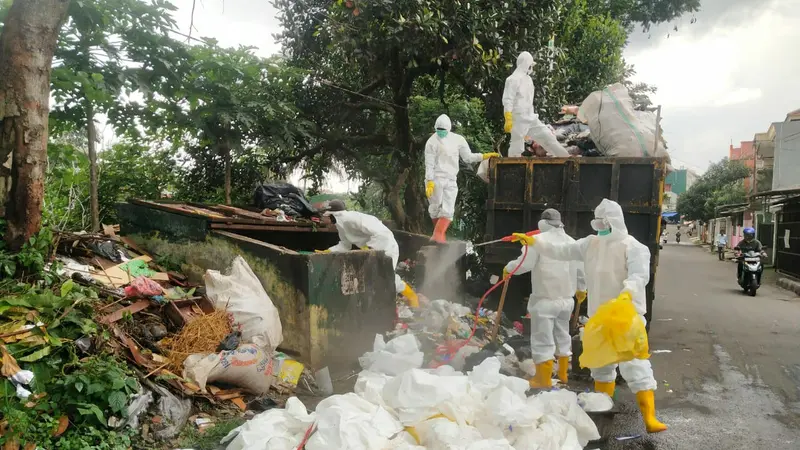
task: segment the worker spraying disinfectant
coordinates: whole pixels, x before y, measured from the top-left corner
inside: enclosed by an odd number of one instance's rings
[[[440,243],[446,242],[446,232],[453,218],[458,190],[457,183],[457,177],[459,169],[459,157],[466,163],[476,163],[494,157],[499,157],[499,153],[472,153],[465,139],[460,135],[451,132],[452,125],[450,118],[446,115],[440,115],[435,122],[435,133],[428,139],[425,149],[425,184],[426,195],[429,200],[429,213],[434,225],[434,232],[431,240]]]
[[[648,248],[629,235],[620,205],[604,198],[595,211],[591,225],[598,234],[583,238],[575,242],[559,244],[517,232],[513,239],[536,250],[537,254],[563,261],[584,261],[589,296],[588,313],[591,318],[600,305],[611,300],[632,302],[643,322],[646,309],[645,289],[650,277],[650,253]],[[595,391],[614,395],[617,367],[636,397],[647,431],[653,433],[666,430],[667,426],[656,419],[654,393],[657,386],[649,359],[635,359],[590,370],[595,383]]]
[[[502,275],[505,279],[512,271],[516,275],[531,272],[532,291],[528,304],[528,310],[531,316],[531,347],[533,360],[536,365],[536,374],[529,384],[533,388],[550,388],[554,358],[554,354],[558,359],[558,379],[563,383],[568,383],[568,369],[571,352],[570,317],[574,307],[573,294],[577,296],[579,302],[586,298],[585,285],[582,263],[575,261],[560,261],[538,253],[530,246],[526,255],[521,255],[518,259],[507,264]],[[566,234],[559,211],[551,208],[543,211],[537,227],[542,232],[534,238],[540,242],[548,242],[555,245],[575,243],[575,240]]]
[[[392,260],[392,267],[396,268],[399,257],[399,248],[392,232],[376,217],[356,211],[347,211],[344,202],[340,200],[331,200],[324,214],[332,217],[338,231],[340,242],[326,250],[317,252],[321,253],[334,252],[346,252],[352,250],[353,246],[363,249],[371,249],[385,252]],[[419,306],[418,296],[411,287],[401,279],[399,275],[395,274],[396,292],[406,298],[410,307],[415,308]]]
[[[561,157],[568,157],[569,153],[558,141],[547,126],[540,121],[534,109],[534,84],[530,75],[535,64],[532,56],[528,51],[524,51],[517,56],[516,68],[512,74],[506,79],[502,98],[505,120],[504,131],[511,134],[508,157],[521,157],[524,150],[526,136],[530,137],[545,149],[550,156]]]

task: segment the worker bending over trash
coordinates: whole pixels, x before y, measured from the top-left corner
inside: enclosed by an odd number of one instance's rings
[[[529,383],[532,388],[552,388],[551,378],[553,369],[554,355],[558,357],[558,378],[563,383],[568,383],[568,366],[572,355],[569,328],[570,319],[574,304],[573,293],[577,296],[580,302],[586,298],[585,284],[582,263],[575,261],[561,261],[542,255],[529,246],[527,253],[505,265],[503,279],[518,267],[514,275],[518,275],[530,272],[532,289],[528,304],[528,310],[531,316],[531,347],[533,360],[536,365],[536,373]],[[560,213],[556,210],[551,208],[544,210],[537,225],[540,232],[536,237],[537,242],[547,242],[555,245],[575,243],[575,240],[565,233]]]
[[[340,242],[321,253],[331,252],[335,253],[351,251],[354,245],[362,250],[370,249],[384,252],[392,259],[392,267],[396,268],[399,257],[399,248],[392,232],[376,217],[356,211],[347,211],[344,201],[336,199],[330,201],[324,214],[332,217],[338,231]],[[409,285],[402,280],[399,275],[395,274],[395,282],[396,292],[406,299],[410,307],[415,308],[419,306],[418,296]]]
[[[589,295],[588,313],[591,318],[600,305],[614,299],[632,302],[643,322],[646,309],[646,297],[645,288],[649,281],[650,252],[648,248],[629,235],[620,204],[604,198],[595,210],[591,226],[597,233],[574,242],[558,244],[521,233],[514,233],[515,240],[536,249],[537,254],[564,261],[583,261]],[[666,430],[667,426],[656,419],[654,393],[657,386],[649,359],[634,359],[629,361],[590,370],[595,383],[595,391],[607,393],[610,397],[614,395],[617,365],[628,385],[635,394],[648,432],[653,433]]]
[[[453,218],[458,190],[456,181],[459,169],[459,157],[466,163],[476,163],[494,157],[499,157],[499,153],[472,153],[466,140],[460,135],[451,132],[452,125],[450,118],[446,115],[440,115],[435,122],[435,133],[427,140],[425,148],[425,191],[429,201],[429,213],[434,225],[434,232],[431,240],[440,243],[446,243],[446,232]]]
[[[514,72],[506,79],[502,99],[504,111],[504,131],[511,134],[508,157],[520,157],[524,151],[525,139],[527,135],[544,148],[549,156],[566,157],[570,156],[566,149],[560,144],[549,128],[540,121],[534,109],[534,84],[530,75],[535,64],[533,57],[529,52],[524,51],[518,55]]]

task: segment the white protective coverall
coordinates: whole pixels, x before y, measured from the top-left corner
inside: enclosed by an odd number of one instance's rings
[[[624,290],[630,293],[635,307],[644,322],[646,310],[646,289],[650,276],[650,250],[628,233],[621,206],[613,201],[604,198],[595,210],[595,219],[591,222],[595,229],[601,228],[600,223],[610,226],[611,232],[606,236],[592,235],[581,239],[573,243],[559,244],[537,239],[532,247],[536,249],[538,254],[564,261],[584,261],[588,296],[588,313],[591,318],[600,305],[619,296]],[[633,393],[642,391],[655,390],[657,386],[649,360],[635,360],[619,363],[620,372]],[[591,370],[593,380],[601,382],[613,382],[616,378],[617,364]]]
[[[515,275],[531,272],[532,293],[529,298],[528,309],[531,316],[531,338],[532,360],[537,364],[553,359],[554,355],[558,357],[567,357],[572,355],[571,348],[572,339],[569,333],[569,324],[574,305],[573,296],[577,290],[586,290],[582,262],[578,261],[562,261],[545,256],[536,251],[536,245],[528,247],[527,255]],[[576,241],[565,232],[564,227],[553,227],[543,220],[538,223],[541,233],[536,236],[536,244],[547,242],[553,245],[570,244]],[[519,265],[522,255],[517,259],[508,263],[505,268],[509,274]]]
[[[358,248],[368,247],[371,249],[385,252],[391,258],[393,270],[397,267],[399,256],[399,248],[391,230],[375,217],[361,212],[344,210],[326,213],[335,217],[340,241],[337,245],[328,248],[333,253],[351,251],[354,244]],[[405,287],[405,283],[401,279],[399,275],[395,274],[396,293],[401,293]]]
[[[449,220],[453,219],[456,199],[458,190],[456,181],[459,169],[459,157],[466,163],[476,163],[482,161],[484,157],[482,153],[472,153],[466,140],[460,135],[450,132],[452,126],[451,121],[447,115],[440,115],[435,122],[435,128],[448,130],[447,134],[443,139],[435,133],[427,140],[425,148],[425,182],[434,181],[434,191],[429,200],[429,214],[432,219],[445,218]]]
[[[558,141],[546,125],[540,121],[534,109],[534,84],[530,75],[534,62],[532,55],[525,50],[517,58],[516,67],[513,73],[506,79],[502,99],[504,112],[511,112],[512,124],[510,143],[508,157],[521,157],[524,150],[525,137],[528,136],[541,145],[550,156],[563,157],[570,157],[569,153]]]

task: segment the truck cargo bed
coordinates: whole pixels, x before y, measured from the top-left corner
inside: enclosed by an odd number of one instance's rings
[[[512,158],[492,159],[489,168],[489,193],[487,203],[486,241],[497,239],[512,233],[536,229],[541,212],[548,208],[560,210],[567,233],[574,238],[578,239],[594,233],[590,225],[594,210],[604,197],[616,201],[622,206],[629,233],[651,250],[651,279],[647,289],[648,323],[652,314],[653,289],[659,249],[658,240],[660,232],[662,199],[666,172],[666,161],[661,158],[604,158]],[[519,256],[519,244],[498,244],[486,247],[484,262],[498,275],[503,265]],[[517,314],[524,315],[530,284],[528,277],[516,277],[509,286],[510,316],[515,319]]]

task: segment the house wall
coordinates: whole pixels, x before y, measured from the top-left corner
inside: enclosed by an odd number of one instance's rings
[[[772,190],[782,190],[800,188],[800,121],[787,122],[775,123],[775,135],[774,166],[772,186]]]

